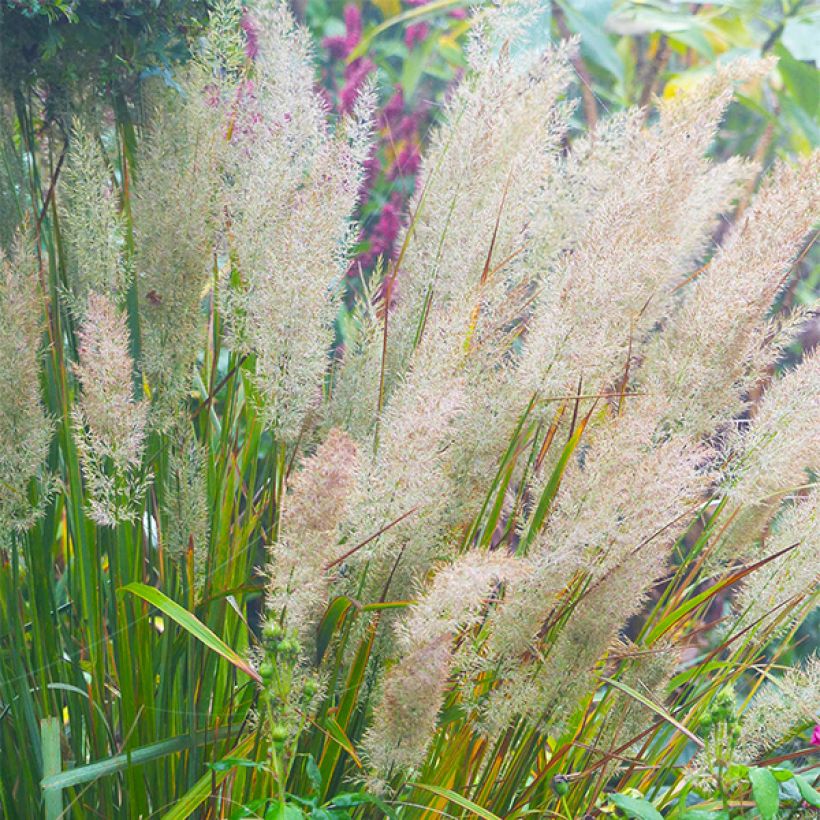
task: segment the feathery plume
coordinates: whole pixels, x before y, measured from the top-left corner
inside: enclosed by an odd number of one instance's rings
[[[327,590],[331,581],[327,566],[339,556],[339,526],[349,506],[359,472],[358,448],[351,438],[341,431],[332,430],[313,455],[305,460],[301,469],[290,482],[289,492],[285,500],[279,540],[271,546],[268,570],[267,606],[270,616],[278,618],[284,612],[286,626],[299,631],[304,642],[310,638],[313,626],[327,600]]]
[[[124,224],[111,174],[97,140],[75,120],[73,128],[63,182],[68,193],[61,201],[61,217],[64,224],[72,288],[70,303],[81,317],[90,291],[106,295],[119,305],[123,302],[131,280],[123,255],[125,243]]]
[[[105,296],[91,292],[89,296],[85,320],[78,334],[79,360],[74,369],[81,388],[81,393],[74,412],[74,424],[83,472],[89,494],[89,516],[100,525],[112,526],[121,521],[132,521],[137,516],[146,481],[138,474],[144,446],[147,413],[147,405],[133,399],[133,362],[129,353],[130,342],[125,318]]]
[[[180,425],[174,448],[171,452],[163,496],[163,509],[165,516],[164,540],[167,551],[177,561],[183,561],[188,552],[192,552],[195,584],[199,590],[204,585],[209,545],[209,500],[203,448],[198,443],[193,432],[188,425]]]
[[[338,304],[338,289],[347,268],[348,251],[354,235],[351,216],[358,197],[369,141],[372,91],[368,89],[334,135],[328,128],[324,102],[315,90],[309,35],[297,26],[284,3],[257,13],[259,50],[252,83],[245,88],[228,150],[225,196],[228,204],[230,247],[236,253],[239,283],[226,287],[223,304],[235,349],[256,355],[255,381],[261,393],[264,417],[281,441],[295,441],[308,414],[321,397],[323,379],[330,362],[329,354]]]
[[[435,559],[443,557],[447,547],[441,541],[448,524],[448,506],[452,485],[446,472],[446,451],[453,441],[454,421],[464,409],[463,382],[458,373],[457,364],[463,357],[461,346],[451,344],[457,331],[445,327],[431,332],[430,337],[417,351],[410,371],[382,414],[376,451],[363,466],[356,501],[351,508],[346,529],[354,543],[362,542],[389,524],[388,529],[348,561],[350,569],[367,567],[367,582],[363,595],[366,600],[376,600],[385,592],[387,580],[392,578],[393,589],[402,589],[424,577]]]
[[[568,600],[564,605],[570,611],[567,619],[556,635],[531,658],[519,657],[505,669],[505,676],[491,692],[482,707],[484,726],[490,732],[503,730],[517,718],[523,717],[534,724],[547,726],[554,730],[564,726],[580,702],[589,692],[595,681],[594,670],[605,658],[629,619],[640,611],[649,590],[658,577],[660,567],[648,567],[641,553],[635,553],[601,579],[589,585],[570,609]]]
[[[820,700],[820,657],[814,655],[803,666],[789,669],[780,677],[763,687],[742,715],[738,754],[740,760],[751,763],[773,750],[807,727],[817,722],[817,711]]]
[[[719,212],[726,208],[751,173],[748,165],[733,161],[714,170],[705,154],[732,95],[732,82],[738,73],[759,74],[759,64],[745,64],[720,71],[685,94],[661,106],[660,119],[654,128],[645,130],[639,117],[624,116],[605,131],[604,167],[598,162],[596,149],[581,145],[576,174],[582,187],[587,174],[596,186],[586,217],[581,220],[579,237],[550,271],[527,331],[517,382],[546,396],[565,394],[582,373],[586,384],[599,391],[611,386],[624,368],[633,346],[637,346],[659,318],[681,276],[702,252]]]
[[[642,382],[650,392],[665,395],[670,403],[668,422],[701,435],[710,435],[721,422],[742,412],[747,394],[767,364],[777,356],[778,350],[767,342],[769,331],[766,315],[787,279],[790,266],[820,213],[820,149],[791,167],[782,161],[770,175],[721,248],[688,287],[684,301],[673,314],[664,332],[656,336],[648,349]]]
[[[369,761],[378,772],[387,774],[396,769],[412,769],[420,764],[434,732],[446,685],[452,670],[453,654],[452,643],[456,634],[477,624],[488,603],[488,596],[498,583],[515,583],[528,573],[527,561],[475,551],[464,555],[438,573],[427,591],[412,608],[408,616],[397,628],[396,635],[402,658],[386,675],[381,700],[375,711],[373,723],[364,738],[364,748]]]
[[[53,428],[46,415],[40,398],[39,377],[39,354],[41,343],[41,310],[37,281],[37,261],[24,237],[19,234],[9,256],[0,255],[0,359],[5,364],[0,371],[0,525],[22,530],[30,527],[38,513],[38,507],[31,504],[28,491],[30,481],[40,473],[46,458]]]
[[[755,560],[761,560],[794,546],[792,551],[759,568],[749,576],[734,600],[733,607],[737,617],[733,625],[734,631],[756,624],[756,632],[764,630],[771,624],[777,623],[776,633],[781,634],[792,624],[797,614],[795,608],[804,597],[816,595],[820,578],[820,492],[815,489],[805,497],[796,499],[777,517],[773,531],[754,554]]]
[[[722,488],[736,516],[721,546],[721,556],[725,561],[734,556],[748,554],[756,538],[785,496],[796,491],[809,480],[809,471],[816,474],[820,469],[820,389],[820,349],[810,353],[794,368],[772,383],[757,407],[757,412],[745,431],[736,431],[728,436]]]
[[[134,184],[133,215],[136,249],[135,269],[141,321],[141,369],[152,397],[151,426],[166,431],[175,423],[180,403],[190,394],[194,366],[204,331],[201,303],[213,261],[211,251],[216,193],[223,145],[223,112],[217,104],[209,103],[208,90],[214,78],[196,63],[182,80],[184,93],[171,100],[166,92],[162,109],[156,110],[151,128],[139,143],[139,174]]]

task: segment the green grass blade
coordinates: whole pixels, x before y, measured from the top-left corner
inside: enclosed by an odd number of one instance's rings
[[[498,815],[478,805],[464,796],[443,787],[420,783],[411,784],[416,788],[428,791],[440,797],[444,798],[457,805],[486,820],[501,820]]]
[[[88,783],[105,776],[114,774],[127,768],[145,763],[171,754],[189,749],[195,746],[223,739],[236,732],[238,727],[234,726],[225,726],[220,729],[201,732],[194,735],[179,736],[161,741],[82,766],[44,777],[41,784],[44,791],[56,791]]]
[[[169,598],[158,589],[139,582],[134,582],[120,589],[119,594],[129,592],[151,604],[161,611],[189,633],[209,648],[216,652],[257,682],[262,683],[261,678],[254,668],[194,615],[186,609]]]

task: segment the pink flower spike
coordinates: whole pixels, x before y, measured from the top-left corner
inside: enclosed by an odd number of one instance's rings
[[[245,37],[245,52],[247,57],[252,60],[255,59],[259,52],[259,47],[258,30],[252,16],[244,9],[241,20],[241,24]]]
[[[409,25],[405,31],[404,40],[408,49],[412,49],[417,43],[421,43],[425,40],[429,33],[429,27],[425,22]]]
[[[814,726],[811,738],[811,744],[816,746],[820,746],[820,724]]]
[[[348,43],[352,46],[358,45],[361,38],[362,30],[362,20],[360,11],[357,5],[351,3],[344,7],[343,15],[346,28]]]
[[[354,50],[361,40],[362,30],[362,20],[360,11],[357,5],[351,3],[345,6],[343,13],[346,32],[344,36],[331,36],[323,39],[322,44],[334,59],[346,58]]]
[[[327,50],[332,58],[337,59],[341,59],[347,56],[348,51],[347,36],[333,36],[324,38],[322,42],[323,47]]]

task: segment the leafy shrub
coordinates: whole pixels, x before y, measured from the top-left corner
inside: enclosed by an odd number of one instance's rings
[[[0,33],[3,43],[0,53],[0,81],[7,88],[26,92],[35,90],[47,99],[46,113],[57,119],[68,120],[72,103],[106,93],[134,96],[140,72],[168,71],[176,63],[188,59],[190,37],[203,27],[210,4],[204,0],[169,0],[157,3],[150,0],[79,0],[73,3],[62,0],[4,0],[0,5]]]
[[[817,602],[820,354],[814,352],[754,393],[808,315],[805,310],[774,321],[769,312],[811,239],[820,203],[820,153],[772,169],[747,207],[732,207],[759,169],[748,159],[713,162],[706,155],[736,86],[749,95],[773,67],[769,59],[730,62],[659,106],[649,125],[642,110],[629,110],[570,140],[573,42],[541,52],[524,47],[536,6],[499,7],[477,15],[465,77],[452,94],[424,161],[403,242],[376,298],[359,301],[343,359],[332,358],[333,325],[358,228],[352,224],[372,139],[373,94],[367,90],[333,128],[315,86],[309,37],[281,6],[262,4],[246,20],[234,5],[217,9],[208,39],[179,80],[183,93],[155,91],[151,121],[133,149],[123,130],[97,136],[94,123],[77,123],[63,171],[9,139],[8,162],[28,184],[11,189],[23,217],[3,263],[0,321],[0,520],[4,537],[0,579],[0,801],[8,816],[235,816],[298,817],[545,816],[722,817],[815,805],[815,791],[798,766],[817,715],[817,661],[783,672],[777,658]],[[712,233],[730,215],[734,225],[715,248]]]

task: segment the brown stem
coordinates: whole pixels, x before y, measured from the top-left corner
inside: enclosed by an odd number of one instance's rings
[[[589,131],[593,131],[597,123],[598,114],[596,101],[592,88],[591,76],[579,52],[571,58],[571,63],[581,82],[581,91],[585,116]],[[567,25],[563,11],[557,3],[553,3],[552,6],[554,18],[561,37],[568,40],[572,35]]]

